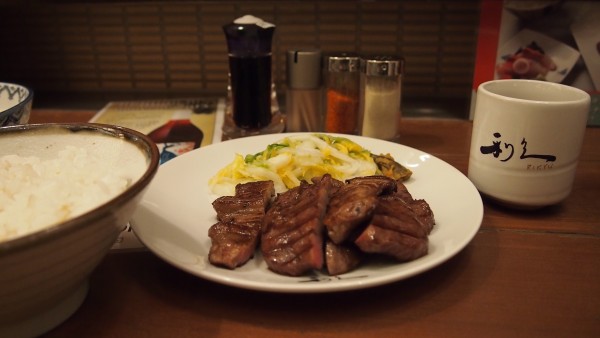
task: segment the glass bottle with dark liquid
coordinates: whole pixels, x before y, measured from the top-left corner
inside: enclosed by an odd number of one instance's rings
[[[224,139],[253,135],[282,132],[285,126],[285,122],[278,110],[272,78],[272,62],[271,47],[275,26],[251,15],[245,15],[222,27],[227,41],[229,64],[229,96],[227,113],[223,129]]]
[[[271,121],[271,55],[251,56],[229,56],[229,65],[231,74],[231,78],[233,113],[233,118],[236,125],[242,128],[261,128],[267,126]]]

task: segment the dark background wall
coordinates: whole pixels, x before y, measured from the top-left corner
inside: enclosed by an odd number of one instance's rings
[[[221,26],[244,14],[252,14],[277,25],[273,46],[274,77],[278,91],[285,91],[285,52],[290,48],[315,47],[326,51],[345,51],[402,55],[406,61],[403,92],[404,110],[414,114],[439,112],[462,118],[467,118],[474,66],[479,10],[479,1],[424,0],[386,1],[297,1],[38,1],[25,5],[21,2],[0,3],[0,81],[22,83],[31,86],[36,93],[36,105],[101,106],[110,100],[145,98],[182,97],[205,95],[224,95],[227,82],[227,51]]]

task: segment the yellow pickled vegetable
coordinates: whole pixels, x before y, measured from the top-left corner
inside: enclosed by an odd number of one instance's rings
[[[329,174],[334,178],[342,181],[354,177],[374,175],[382,173],[379,169],[369,150],[344,137],[336,137],[323,134],[305,134],[288,136],[272,144],[268,145],[266,149],[256,154],[242,155],[236,154],[234,160],[210,179],[209,184],[213,193],[220,195],[233,195],[236,184],[264,180],[273,180],[276,192],[280,193],[297,186],[303,181],[309,181],[313,178]]]

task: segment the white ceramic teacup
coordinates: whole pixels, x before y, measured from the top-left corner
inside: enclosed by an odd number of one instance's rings
[[[495,80],[483,83],[478,88],[475,109],[468,170],[468,177],[482,194],[508,205],[525,208],[535,208],[559,203],[570,194],[585,132],[590,106],[590,97],[588,93],[576,88],[560,84],[534,80],[522,80]]]

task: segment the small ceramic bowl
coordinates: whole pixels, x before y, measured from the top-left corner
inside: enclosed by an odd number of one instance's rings
[[[33,97],[33,91],[22,85],[0,82],[0,127],[5,126],[23,124],[28,122],[31,110]]]
[[[155,144],[146,136],[130,129],[107,125],[83,123],[79,124],[32,124],[4,127],[0,128],[0,159],[9,155],[18,155],[20,159],[30,155],[40,160],[55,163],[60,151],[70,145],[84,150],[114,173],[126,178],[126,188],[80,214],[55,224],[16,237],[0,239],[0,337],[37,336],[57,326],[77,310],[87,295],[88,277],[109,251],[119,234],[123,230],[158,168],[159,154]],[[68,183],[60,186],[65,190],[69,190]],[[87,169],[83,176],[91,176]],[[26,211],[35,213],[38,208]],[[73,163],[68,163],[69,167],[73,167]]]

